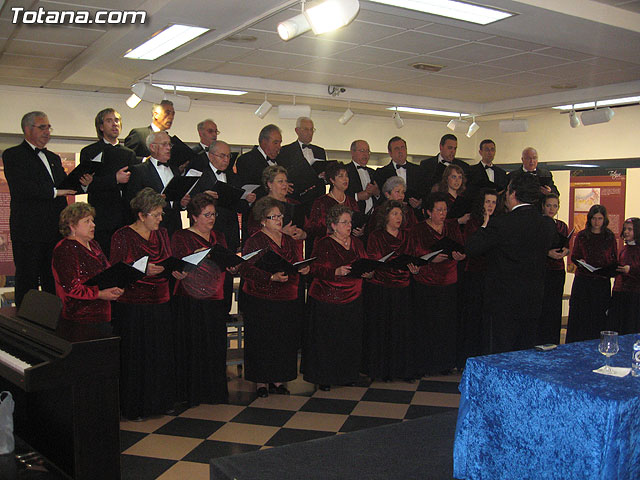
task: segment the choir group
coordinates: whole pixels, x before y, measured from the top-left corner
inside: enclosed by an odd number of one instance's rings
[[[229,146],[217,139],[217,126],[211,119],[198,125],[201,143],[192,155],[175,160],[180,141],[167,133],[175,113],[170,101],[154,106],[152,126],[133,130],[127,139],[131,149],[119,143],[121,116],[113,109],[105,109],[96,115],[97,142],[83,149],[80,162],[87,167],[69,184],[69,177],[58,171],[59,157],[45,149],[52,126],[43,112],[31,112],[23,118],[24,143],[4,152],[5,173],[11,190],[11,225],[18,284],[23,291],[43,282],[47,268],[26,257],[24,249],[30,248],[33,256],[45,256],[57,294],[63,300],[62,318],[82,324],[112,324],[113,332],[121,337],[121,413],[125,418],[138,419],[170,411],[180,401],[191,405],[227,402],[226,339],[234,276],[241,277],[238,307],[244,321],[244,378],[256,383],[257,396],[289,393],[286,383],[298,377],[298,352],[302,352],[300,371],[306,380],[327,391],[331,386],[353,384],[361,373],[380,380],[408,380],[464,368],[467,357],[546,343],[560,343],[565,258],[569,253],[577,268],[570,301],[567,342],[598,338],[600,330],[613,329],[622,333],[640,332],[640,218],[626,219],[621,234],[626,246],[617,252],[615,234],[609,230],[605,206],[594,205],[589,212],[585,229],[571,236],[565,223],[557,219],[559,195],[548,170],[537,166],[537,153],[531,147],[523,151],[523,167],[508,175],[493,162],[495,142],[485,139],[480,146],[482,161],[472,167],[454,157],[457,140],[453,135],[444,135],[439,154],[418,164],[407,162],[407,142],[394,136],[388,146],[391,163],[375,171],[368,167],[369,147],[365,140],[355,140],[350,149],[353,163],[327,162],[325,150],[311,144],[314,130],[312,119],[302,118],[295,124],[298,141],[281,148],[281,130],[269,124],[259,134],[259,145],[233,162]],[[541,249],[535,271],[544,276],[543,288],[530,294],[530,303],[539,303],[536,318],[527,320],[525,343],[505,343],[501,328],[489,313],[502,288],[488,275],[494,260],[517,266],[514,283],[528,281],[500,242],[477,246],[501,225],[500,218],[535,209],[540,239],[524,239],[520,249]],[[129,264],[145,259],[142,277],[123,286],[90,286],[95,276],[120,262]],[[53,242],[44,234],[45,223],[52,220],[38,215],[55,215],[63,239]],[[21,233],[19,215],[36,215],[42,231]],[[173,198],[165,189],[177,177],[192,187]],[[60,204],[59,199],[77,193],[88,192],[89,203]],[[182,258],[209,251],[202,261],[186,267]],[[180,210],[187,210],[189,228],[180,228]],[[130,139],[145,134],[144,144]],[[533,197],[522,193],[533,185]],[[45,253],[34,255],[34,243]],[[615,277],[612,296],[610,277]]]

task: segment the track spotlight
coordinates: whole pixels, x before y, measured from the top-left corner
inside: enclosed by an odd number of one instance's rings
[[[352,110],[350,108],[350,101],[348,107],[338,120],[339,124],[345,125],[353,118],[354,114]]]
[[[594,110],[590,111],[586,111],[581,114],[581,120],[583,125],[586,126],[596,124],[609,122],[614,116],[614,112],[609,106],[604,108],[598,108]]]
[[[469,122],[461,119],[462,118],[457,118],[459,119],[453,119],[448,122],[447,127],[451,130],[455,132],[467,132],[470,126]]]
[[[257,116],[262,119],[267,115],[272,108],[272,104],[268,102],[266,94],[265,95],[265,99],[264,101],[258,108],[254,113]]]
[[[162,89],[143,82],[138,82],[131,87],[132,94],[127,100],[127,105],[131,108],[135,108],[141,100],[153,103],[159,103],[164,99],[165,95]]]
[[[308,2],[306,8],[303,1],[303,9],[302,13],[290,19],[280,23],[277,28],[278,33],[281,38],[286,41],[311,30],[317,35],[332,31],[348,24],[354,19],[359,10],[359,0],[325,0]]]
[[[466,131],[466,135],[469,139],[470,138],[478,131],[480,127],[475,121],[475,117],[474,116],[473,121],[469,127],[467,133]]]
[[[400,116],[399,112],[395,111],[392,116],[392,118],[396,127],[399,129],[403,127],[404,126],[404,122],[402,118]]]
[[[134,108],[140,103],[141,99],[134,93],[132,93],[130,97],[126,100],[126,103],[128,107],[133,109]]]
[[[569,113],[569,120],[571,128],[576,128],[580,125],[580,121],[577,115],[575,110],[571,110]]]

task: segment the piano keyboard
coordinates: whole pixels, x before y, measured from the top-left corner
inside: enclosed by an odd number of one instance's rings
[[[21,373],[24,373],[24,370],[32,366],[32,365],[12,355],[5,351],[0,350],[0,362]]]

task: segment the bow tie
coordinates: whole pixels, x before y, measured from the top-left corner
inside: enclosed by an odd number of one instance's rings
[[[356,166],[357,169],[361,169],[366,171],[367,169],[366,167],[362,166],[358,166],[360,165]]]
[[[225,173],[223,172],[225,171],[216,169],[215,172],[216,175],[219,175]]]
[[[537,175],[537,168],[536,170],[530,171],[526,171],[526,173],[533,175]]]
[[[402,164],[404,165],[395,165],[396,170],[402,169],[406,169],[406,164]]]
[[[35,150],[36,155],[37,155],[41,152],[45,152],[48,150],[45,148],[40,149],[36,147],[34,150]]]
[[[451,163],[445,160],[443,160],[439,162],[442,163],[440,164],[447,166],[451,165],[449,164]]]
[[[204,147],[203,149],[205,153],[208,153],[210,149],[208,148],[210,147]]]
[[[302,149],[310,149],[311,147],[311,145],[309,144],[302,144]]]
[[[492,169],[494,168],[493,165],[484,165],[485,170],[488,169]]]
[[[170,168],[170,167],[167,163],[163,163],[158,161],[157,163],[158,167],[159,169],[159,167],[163,167]]]

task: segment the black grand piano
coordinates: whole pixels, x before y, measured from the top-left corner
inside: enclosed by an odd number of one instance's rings
[[[120,480],[118,376],[119,372],[119,338],[110,334],[109,328],[102,325],[73,325],[58,320],[61,306],[58,298],[49,294],[32,290],[25,297],[19,311],[14,307],[0,308],[0,391],[10,390],[15,400],[14,433],[37,451],[64,477],[79,480]]]

